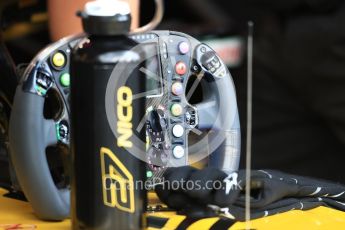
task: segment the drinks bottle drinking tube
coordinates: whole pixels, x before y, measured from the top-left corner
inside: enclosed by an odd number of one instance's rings
[[[140,75],[139,68],[131,68],[139,65],[141,53],[131,50],[138,44],[127,37],[130,26],[130,11],[127,3],[113,0],[102,0],[86,3],[84,11],[80,13],[84,30],[88,36],[79,43],[73,51],[71,58],[71,92],[73,173],[72,186],[72,219],[73,229],[139,229],[143,227],[142,215],[146,206],[146,193],[143,188],[134,185],[145,181],[145,164],[130,153],[134,147],[145,150],[145,130],[136,131],[141,118],[145,116],[145,97],[135,99],[134,95],[145,91],[145,78]],[[109,94],[113,99],[111,104],[105,103],[106,93],[108,84],[114,85]],[[125,76],[129,76],[126,81],[113,84],[114,81]],[[115,127],[112,127],[109,117],[115,119]],[[115,70],[118,65],[127,67],[119,71]],[[140,143],[135,142],[133,137],[139,137]],[[113,114],[106,113],[113,110]]]

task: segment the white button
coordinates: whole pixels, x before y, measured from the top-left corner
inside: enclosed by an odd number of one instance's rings
[[[178,48],[181,54],[187,54],[189,51],[189,44],[186,42],[180,42],[178,46]]]
[[[179,159],[183,157],[185,152],[184,153],[184,148],[181,146],[175,146],[173,149],[173,154],[175,158]]]
[[[183,92],[183,87],[182,83],[178,82],[174,82],[176,83],[173,83],[172,88],[172,93],[177,96],[181,95]]]
[[[173,135],[178,138],[183,136],[184,132],[184,129],[182,125],[178,124],[176,124],[176,126],[175,124],[173,128],[172,132],[173,130]]]

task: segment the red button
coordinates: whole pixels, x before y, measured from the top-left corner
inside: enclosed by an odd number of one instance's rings
[[[187,71],[187,67],[185,63],[180,61],[180,62],[177,63],[175,67],[175,69],[176,73],[180,75],[184,75]]]

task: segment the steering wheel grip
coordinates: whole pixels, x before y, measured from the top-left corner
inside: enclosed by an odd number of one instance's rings
[[[218,148],[212,150],[213,154],[210,155],[210,160],[209,165],[223,170],[228,173],[238,170],[240,159],[240,152],[241,138],[240,125],[234,84],[230,73],[226,69],[226,75],[220,78],[215,77],[214,80],[206,83],[205,87],[203,87],[205,96],[207,100],[196,105],[199,115],[199,128],[204,129],[215,129],[219,134],[211,140],[208,141]],[[219,103],[212,103],[216,101]]]
[[[219,153],[215,152],[213,156],[211,154],[210,164],[213,166],[221,169],[228,173],[238,170],[239,166],[240,158],[241,135],[239,118],[234,84],[231,76],[229,72],[226,76],[220,79],[216,79],[216,80],[211,88],[214,88],[211,90],[218,90],[219,110],[219,115],[217,120],[216,118],[216,126],[221,127],[221,135],[223,135],[224,141],[220,146]]]
[[[57,143],[56,130],[54,121],[45,119],[43,115],[44,97],[24,91],[21,84],[17,88],[11,115],[10,122],[9,135],[11,146],[12,159],[19,182],[28,200],[39,218],[46,220],[62,220],[68,217],[70,213],[70,191],[67,189],[58,189],[55,185],[48,166],[45,151],[46,147]]]

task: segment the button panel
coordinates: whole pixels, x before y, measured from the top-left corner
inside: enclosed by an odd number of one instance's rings
[[[190,105],[186,97],[186,89],[189,76],[191,71],[193,51],[191,47],[190,42],[187,38],[179,35],[170,35],[159,36],[160,59],[162,68],[164,92],[163,96],[155,99],[150,97],[149,101],[149,105],[152,105],[156,110],[160,106],[166,108],[167,130],[163,145],[168,147],[165,148],[169,159],[167,165],[168,166],[180,166],[188,164],[188,134],[190,130],[196,126],[198,119],[194,117],[197,117],[196,109],[192,110],[193,106]],[[151,142],[151,148],[155,148],[155,144]]]
[[[69,137],[70,133],[70,127],[69,123],[70,113],[69,102],[70,92],[69,59],[71,50],[70,43],[66,42],[67,43],[55,43],[60,45],[49,50],[50,46],[36,56],[34,64],[29,65],[34,67],[23,77],[23,90],[44,97],[51,92],[55,94],[60,102],[56,111],[60,111],[49,115],[49,119],[54,119],[56,123],[56,136],[59,143],[69,147],[70,139]],[[72,40],[70,42],[78,41],[78,39]]]

